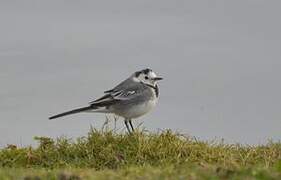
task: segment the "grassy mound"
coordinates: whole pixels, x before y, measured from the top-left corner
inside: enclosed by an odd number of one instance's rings
[[[40,143],[35,149],[31,147],[21,148],[11,145],[4,149],[0,150],[0,177],[10,179],[24,177],[51,179],[84,179],[108,179],[110,176],[113,179],[177,179],[191,179],[228,178],[240,179],[248,177],[262,179],[277,179],[281,178],[281,143],[275,143],[269,142],[268,144],[259,146],[242,146],[238,144],[230,145],[219,142],[204,142],[168,131],[155,134],[149,134],[142,132],[137,132],[131,135],[117,134],[113,132],[99,132],[95,130],[91,130],[86,137],[81,137],[76,140],[72,140],[64,138],[59,138],[55,140],[45,137],[38,137],[34,138]]]

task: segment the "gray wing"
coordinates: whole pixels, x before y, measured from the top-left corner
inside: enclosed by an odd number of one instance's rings
[[[120,91],[126,89],[136,86],[138,83],[137,83],[134,81],[133,81],[132,77],[131,77],[127,79],[122,82],[116,86],[112,89],[106,91],[103,93],[112,93]]]
[[[98,99],[89,103],[91,104],[89,105],[104,106],[112,105],[120,101],[124,101],[132,99],[140,95],[146,87],[142,84],[134,82],[130,82],[130,84],[120,84],[113,89],[105,92],[105,95]],[[127,80],[123,82],[123,83],[127,81]]]

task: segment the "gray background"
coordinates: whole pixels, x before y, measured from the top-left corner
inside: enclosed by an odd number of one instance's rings
[[[145,122],[142,126],[151,131],[168,128],[206,140],[219,139],[223,138],[230,143],[236,142],[253,144],[264,143],[270,138],[277,142],[281,137],[281,125],[280,120],[281,94],[280,73],[281,63],[281,20],[280,1],[257,0],[211,1],[158,0],[126,1],[54,1],[0,1],[0,142],[1,147],[8,143],[23,145],[33,144],[32,136],[48,136],[55,137],[64,135],[74,137],[86,135],[91,124],[100,130],[106,115],[98,114],[80,114],[53,121],[46,120],[49,116],[66,110],[85,105],[90,101],[102,95],[103,91],[112,87],[135,71],[149,67],[165,78],[160,85],[160,101],[156,109],[148,115],[139,119],[135,124]],[[123,121],[118,121],[118,127],[123,127]]]

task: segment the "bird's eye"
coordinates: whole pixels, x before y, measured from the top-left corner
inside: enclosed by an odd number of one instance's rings
[[[145,76],[145,79],[148,80],[148,76]]]

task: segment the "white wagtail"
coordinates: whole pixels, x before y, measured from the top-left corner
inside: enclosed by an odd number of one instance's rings
[[[83,112],[111,113],[113,113],[124,118],[125,125],[129,133],[134,130],[131,120],[139,117],[149,112],[156,104],[158,100],[159,94],[159,89],[156,81],[162,80],[162,78],[157,76],[151,69],[143,69],[145,70],[138,71],[134,73],[127,79],[112,89],[104,92],[106,94],[98,99],[89,103],[89,106],[76,109],[69,111],[51,117],[48,119],[53,119],[72,114]],[[132,127],[130,131],[129,124]]]

